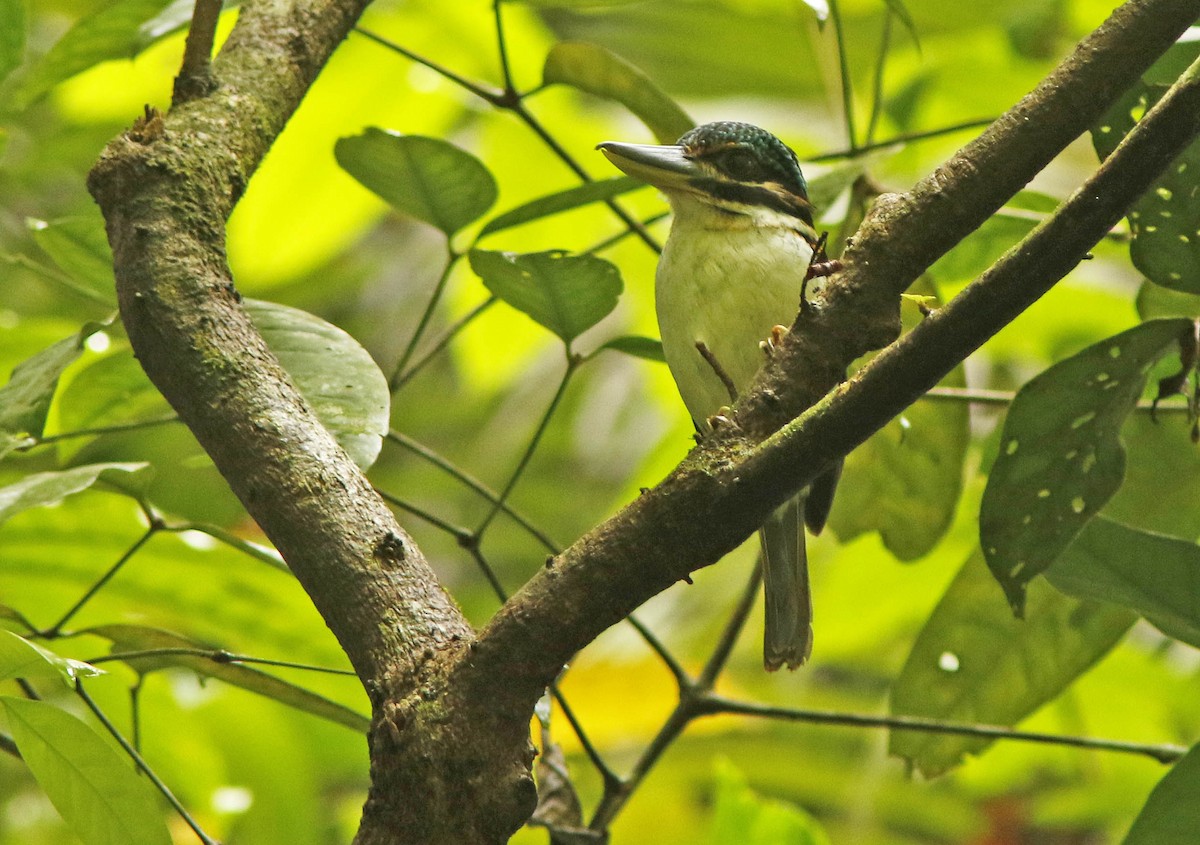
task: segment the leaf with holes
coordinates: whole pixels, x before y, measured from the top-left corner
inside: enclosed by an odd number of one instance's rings
[[[31,508],[55,505],[66,497],[87,489],[102,480],[135,494],[143,492],[153,471],[148,463],[99,463],[55,471],[50,471],[28,475],[13,483],[0,488],[0,524],[21,512]]]
[[[340,138],[335,145],[335,156],[340,166],[367,188],[401,212],[433,225],[449,236],[481,217],[490,209],[497,197],[497,183],[488,168],[473,155],[441,139],[412,135],[405,135],[369,126],[361,135]]]
[[[1200,792],[1200,746],[1193,746],[1184,757],[1179,760],[1154,788],[1121,845],[1192,845],[1196,840],[1196,831],[1200,829],[1200,803],[1194,799]]]
[[[10,730],[24,761],[63,819],[85,845],[170,845],[171,838],[156,797],[147,779],[138,775],[129,759],[116,751],[89,726],[75,717],[46,702],[3,697],[0,701],[5,709]]]
[[[635,189],[645,187],[645,182],[628,176],[620,176],[609,179],[587,183],[542,197],[521,205],[490,220],[480,231],[480,237],[593,203],[609,199]]]
[[[1134,265],[1152,281],[1165,287],[1190,293],[1200,293],[1200,141],[1195,141],[1171,163],[1163,174],[1129,211],[1128,217],[1133,236],[1129,252]],[[1177,43],[1115,104],[1092,131],[1093,144],[1101,158],[1106,158],[1132,129],[1142,115],[1161,99],[1177,76],[1200,55],[1200,41],[1193,39]]]
[[[655,85],[645,73],[626,60],[597,44],[577,42],[561,42],[554,45],[547,56],[543,73],[545,85],[566,84],[590,94],[617,102],[625,106],[648,127],[661,144],[671,144],[696,125],[690,116],[665,93]]]
[[[491,292],[554,333],[569,345],[581,334],[607,316],[616,307],[623,285],[618,269],[609,262],[591,255],[572,256],[560,251],[521,254],[471,250],[469,263]]]
[[[1014,619],[978,551],[968,559],[928,619],[891,691],[891,712],[897,715],[1004,726],[1013,726],[1059,694],[1116,645],[1136,619],[1135,613],[1109,605],[1069,598],[1042,581],[1030,586],[1026,619]],[[981,753],[993,740],[918,731],[892,730],[889,752],[906,759],[925,776],[934,777],[960,764],[966,755]]]
[[[57,678],[70,686],[79,677],[89,677],[103,674],[103,670],[84,662],[60,656],[9,631],[0,629],[0,680],[10,680],[16,678]]]
[[[1021,616],[1027,583],[1046,569],[1118,489],[1125,474],[1125,452],[1119,438],[1120,427],[1142,394],[1148,371],[1190,327],[1188,320],[1150,321],[1092,346],[1044,371],[1020,389],[1008,412],[1002,434],[1000,452],[990,473],[980,511],[980,538],[989,566],[1007,594],[1014,613]]]
[[[1197,576],[1200,572],[1200,546],[1193,542],[1135,529],[1098,516],[1084,528],[1076,539],[1046,572],[1047,579],[1059,590],[1073,596],[1116,604],[1139,613],[1166,634],[1196,647],[1200,647],[1200,608],[1195,603]]]

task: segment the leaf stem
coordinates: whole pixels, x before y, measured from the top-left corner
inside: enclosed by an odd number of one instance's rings
[[[828,4],[835,34],[839,63],[842,102],[845,126],[851,151],[856,153],[859,149],[855,122],[852,85],[843,24],[840,12],[838,0],[828,0]]]
[[[46,630],[39,632],[38,636],[47,639],[53,639],[59,636],[63,628],[75,614],[79,612],[119,571],[162,527],[158,522],[153,521],[141,537],[131,545],[107,571],[97,579],[79,599],[56,623]]]
[[[489,309],[498,300],[493,294],[488,297],[448,328],[430,347],[420,358],[401,374],[398,367],[393,377],[395,384],[390,386],[393,393],[400,389],[415,376],[438,354],[447,347],[454,338],[471,323]]]
[[[451,271],[461,255],[453,250],[448,244],[447,259],[428,302],[408,343],[389,380],[389,388],[393,393],[408,379],[401,376],[428,326],[445,290]]]

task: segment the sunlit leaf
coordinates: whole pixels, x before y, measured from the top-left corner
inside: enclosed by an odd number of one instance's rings
[[[543,73],[545,84],[566,84],[583,91],[624,105],[648,127],[660,143],[673,143],[682,135],[695,126],[695,122],[639,69],[607,49],[596,44],[572,42],[561,42],[554,45],[547,56]]]
[[[351,336],[337,327],[307,312],[275,303],[247,299],[244,304],[259,331],[323,424],[358,465],[365,470],[378,457],[389,423],[390,395],[386,378],[368,352]]]
[[[139,490],[148,482],[151,469],[146,463],[102,463],[73,467],[68,469],[31,474],[5,487],[0,487],[0,525],[16,514],[31,508],[54,505],[70,495],[87,489],[102,479],[124,489]]]
[[[0,701],[6,710],[9,726],[24,761],[63,819],[85,845],[170,845],[171,839],[160,807],[147,779],[139,776],[128,758],[122,756],[85,723],[53,705],[40,701],[3,697]]]
[[[1130,253],[1134,265],[1152,281],[1167,288],[1192,293],[1200,292],[1200,141],[1196,141],[1181,153],[1129,211],[1128,217],[1133,236]],[[1106,158],[1132,129],[1143,114],[1163,97],[1178,73],[1200,54],[1200,43],[1193,39],[1180,42],[1159,59],[1143,78],[1122,96],[1092,131],[1093,144],[1101,158]]]
[[[169,0],[120,0],[81,19],[65,33],[59,41],[24,74],[15,75],[8,80],[14,84],[5,94],[0,104],[16,110],[23,110],[59,83],[101,62],[112,59],[131,58],[147,45],[139,31],[142,24],[154,17],[166,6]]]
[[[553,332],[568,344],[611,312],[615,307],[623,287],[620,275],[615,266],[605,260],[589,255],[572,256],[560,251],[519,254],[471,250],[470,264],[491,292]]]
[[[789,845],[828,845],[830,840],[818,822],[797,806],[759,795],[749,786],[746,776],[726,758],[719,758],[715,767],[715,790],[711,832],[709,840],[714,845],[775,845],[780,842]]]
[[[293,708],[364,733],[369,729],[370,719],[342,705],[276,677],[251,665],[216,661],[200,654],[166,653],[129,658],[123,661],[136,671],[143,674],[170,668],[185,668],[203,677],[210,677],[269,698]],[[144,626],[118,624],[90,628],[85,632],[111,640],[113,654],[160,650],[178,650],[215,651],[214,647],[168,631]]]
[[[0,0],[0,82],[21,63],[24,50],[27,25],[24,0]]]
[[[66,368],[80,356],[84,337],[93,331],[90,327],[62,340],[43,350],[14,368],[11,378],[0,390],[0,433],[42,435],[48,411],[60,378]]]
[[[1197,577],[1200,572],[1200,547],[1196,543],[1137,530],[1099,516],[1092,520],[1046,573],[1047,579],[1058,589],[1072,596],[1117,604],[1141,614],[1166,634],[1200,648],[1200,610],[1195,601]]]
[[[335,145],[335,155],[339,164],[357,180],[400,211],[432,225],[450,235],[483,216],[497,199],[497,186],[489,169],[473,155],[441,139],[400,134],[369,126],[361,135],[340,138]]]
[[[1200,792],[1200,746],[1193,746],[1185,756],[1179,760],[1154,788],[1126,837],[1122,841],[1122,845],[1192,845],[1200,828],[1200,803],[1194,799]]]
[[[1137,618],[1125,609],[1069,598],[1042,581],[1030,585],[1024,620],[1015,620],[978,551],[967,560],[924,626],[891,693],[891,711],[895,714],[1011,727],[1060,693],[1115,645]],[[893,730],[889,752],[906,759],[922,774],[933,777],[959,764],[967,754],[977,754],[990,744],[990,739]]]
[[[60,656],[11,632],[0,629],[0,680],[10,680],[16,678],[58,678],[71,686],[77,677],[89,677],[102,674],[103,670],[83,662]]]
[[[30,219],[26,221],[34,241],[72,281],[101,296],[107,302],[116,303],[112,253],[106,236],[102,218],[97,213],[49,221]]]
[[[542,197],[519,206],[488,221],[480,231],[480,237],[599,201],[605,200],[644,186],[645,182],[628,176],[620,176],[609,179],[587,183]]]
[[[1015,613],[1021,613],[1026,585],[1047,567],[1118,489],[1125,474],[1125,452],[1119,438],[1120,427],[1141,395],[1149,370],[1190,325],[1183,320],[1161,320],[1143,324],[1092,346],[1044,371],[1021,389],[1009,409],[1003,429],[1000,451],[988,480],[980,512],[980,538],[989,564],[1005,591]]]
[[[609,340],[600,347],[601,350],[608,349],[646,360],[665,364],[665,358],[660,340],[644,336],[626,335]]]

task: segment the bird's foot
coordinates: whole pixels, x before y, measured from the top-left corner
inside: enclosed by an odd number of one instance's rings
[[[781,345],[784,338],[790,330],[785,326],[777,324],[771,328],[770,336],[759,344],[761,350],[768,359],[772,358]]]
[[[707,418],[707,423],[710,430],[714,432],[723,428],[736,428],[737,424],[732,417],[732,409],[728,406],[723,406],[718,409],[716,413]]]

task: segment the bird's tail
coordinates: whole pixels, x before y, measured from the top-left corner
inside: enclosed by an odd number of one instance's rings
[[[808,659],[812,646],[812,607],[804,536],[803,498],[796,498],[786,503],[769,518],[760,531],[764,584],[765,606],[764,665],[769,672],[785,666],[794,670]]]

